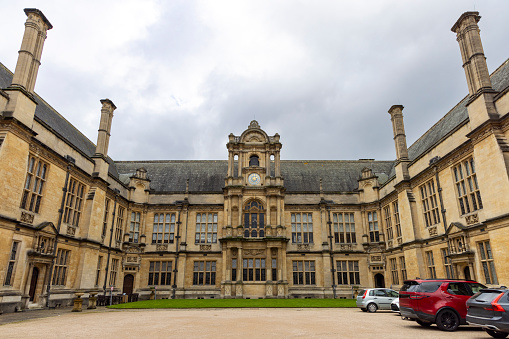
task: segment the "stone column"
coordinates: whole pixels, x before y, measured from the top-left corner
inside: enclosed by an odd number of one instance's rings
[[[109,163],[107,161],[107,155],[109,144],[110,133],[112,120],[114,111],[116,107],[111,100],[107,99],[100,100],[102,106],[101,110],[100,127],[99,125],[97,144],[95,153],[93,157],[94,161],[94,173],[107,182],[108,176]]]
[[[401,105],[393,105],[388,112],[391,116],[394,138],[397,162],[395,167],[397,182],[409,179],[408,166],[409,163],[408,152],[406,141],[406,137],[404,127],[403,116],[402,111],[404,107]]]

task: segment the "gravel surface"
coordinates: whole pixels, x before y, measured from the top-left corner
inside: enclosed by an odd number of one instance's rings
[[[0,324],[0,338],[169,338],[328,338],[419,338],[490,338],[483,330],[468,326],[462,326],[458,331],[450,333],[440,331],[435,325],[425,329],[414,322],[402,320],[397,314],[389,312],[365,313],[357,309],[255,309],[248,308],[242,309],[144,310],[90,310],[80,313],[73,313],[68,310],[50,313],[42,313],[52,311],[41,311],[37,314],[15,314],[18,319]]]

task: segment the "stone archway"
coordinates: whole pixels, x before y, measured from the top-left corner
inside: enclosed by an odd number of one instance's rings
[[[384,275],[380,273],[376,273],[374,277],[375,283],[375,288],[385,288],[385,282]]]

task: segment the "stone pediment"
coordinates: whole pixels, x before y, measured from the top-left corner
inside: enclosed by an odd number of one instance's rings
[[[452,222],[448,227],[445,233],[447,235],[453,234],[456,233],[467,230],[468,228],[468,227],[458,222]]]
[[[56,229],[56,228],[52,222],[44,222],[34,227],[38,231],[50,234],[55,235],[58,233]]]

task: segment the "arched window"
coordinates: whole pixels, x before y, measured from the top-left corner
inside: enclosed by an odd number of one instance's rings
[[[259,159],[257,155],[253,155],[250,157],[249,166],[259,166]]]
[[[244,212],[244,237],[264,237],[264,211],[263,206],[260,202],[256,201],[252,201],[245,205]]]

